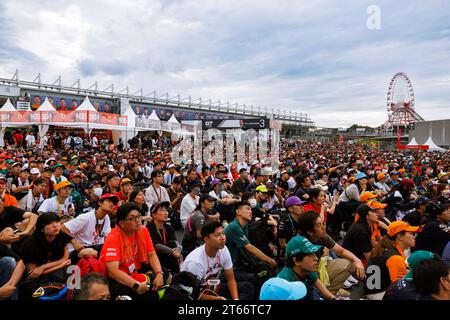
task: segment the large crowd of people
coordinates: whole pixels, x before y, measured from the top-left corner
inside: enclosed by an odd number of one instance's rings
[[[183,299],[190,300],[256,300],[260,299],[349,300],[354,287],[363,287],[361,299],[380,300],[450,300],[450,153],[416,150],[386,151],[359,144],[327,144],[281,140],[279,165],[276,170],[265,158],[246,163],[182,162],[170,158],[173,144],[169,138],[142,135],[128,142],[130,148],[94,137],[81,139],[70,135],[63,137],[57,131],[47,134],[42,149],[33,132],[17,131],[5,138],[6,146],[0,148],[0,299],[159,300]],[[74,283],[70,266],[79,266],[81,284]]]

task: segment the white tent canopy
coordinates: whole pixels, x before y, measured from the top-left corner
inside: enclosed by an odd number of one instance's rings
[[[51,104],[48,99],[47,96],[42,104],[36,111],[57,111]]]
[[[413,137],[409,143],[408,142],[408,146],[414,146],[418,145],[418,144],[415,138]]]
[[[169,123],[180,124],[180,123],[176,118],[174,114],[172,114],[172,115],[168,121],[167,122]]]
[[[14,107],[10,101],[9,97],[6,102],[0,109],[1,112],[12,112],[17,111],[15,107]]]
[[[79,111],[88,111],[97,112],[97,111],[91,103],[89,97],[86,96],[85,100],[83,102],[76,110]]]
[[[148,119],[151,120],[161,121],[160,120],[160,119],[157,115],[154,109]]]
[[[446,152],[447,150],[436,145],[430,136],[426,142],[423,144],[429,146],[429,151],[435,151]]]

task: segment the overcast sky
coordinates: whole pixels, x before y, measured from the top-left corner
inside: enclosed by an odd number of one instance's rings
[[[131,93],[143,87],[146,94],[155,90],[161,95],[168,91],[170,95],[226,101],[235,103],[305,112],[320,126],[349,126],[355,123],[374,126],[382,124],[387,118],[386,95],[390,79],[398,70],[407,73],[413,84],[416,102],[416,111],[427,120],[450,117],[450,1],[359,0],[347,1],[311,1],[295,0],[261,1],[226,0],[163,0],[159,1],[87,0],[70,1],[62,0],[0,0],[0,77],[11,77],[18,67],[22,79],[32,81],[40,70],[43,82],[52,83],[61,74],[64,85],[70,85],[80,78],[82,86],[87,88],[97,80],[101,90],[113,83],[117,91],[129,85]],[[380,8],[380,29],[367,28],[367,20],[377,23],[366,9],[373,4]]]

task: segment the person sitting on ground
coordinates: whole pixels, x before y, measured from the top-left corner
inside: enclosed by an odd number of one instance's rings
[[[360,259],[351,252],[345,249],[333,240],[326,232],[322,217],[317,212],[311,211],[306,211],[299,217],[298,222],[299,234],[307,238],[312,244],[321,246],[329,250],[339,257],[334,259],[323,257],[320,251],[318,252],[319,262],[321,258],[326,258],[326,269],[330,283],[327,285],[327,289],[334,294],[337,294],[349,277],[354,274],[358,279],[363,280],[365,275],[364,267]]]
[[[189,183],[189,193],[184,196],[181,203],[180,212],[180,218],[183,228],[186,228],[187,219],[195,210],[199,203],[199,196],[201,188],[200,180],[194,180]]]
[[[0,243],[6,244],[7,246],[11,247],[11,244],[33,234],[38,217],[37,215],[31,212],[27,212],[23,210],[16,207],[9,206],[5,206],[4,200],[0,198]]]
[[[343,247],[351,252],[358,258],[363,261],[363,265],[369,258],[372,250],[372,244],[371,240],[372,236],[372,225],[378,223],[378,216],[376,210],[372,208],[366,204],[363,204],[358,207],[357,212],[359,215],[359,220],[352,225],[347,232],[345,237],[343,241]]]
[[[248,282],[236,282],[231,255],[226,245],[226,238],[224,230],[221,224],[216,221],[209,221],[201,228],[201,234],[204,240],[205,244],[197,248],[188,255],[183,265],[182,270],[193,274],[200,280],[201,292],[199,300],[224,300],[228,299],[239,300],[249,300],[254,298],[255,291],[252,284]]]
[[[409,223],[412,226],[421,226],[424,219],[426,215],[426,205],[429,201],[429,199],[425,197],[421,196],[415,201],[415,210],[405,215],[402,220]]]
[[[237,281],[251,282],[255,288],[255,294],[259,294],[259,290],[262,284],[257,275],[253,271],[246,269],[243,260],[241,253],[242,250],[246,250],[260,261],[264,262],[274,269],[278,266],[276,260],[266,255],[260,250],[250,243],[248,239],[248,225],[252,220],[252,211],[248,202],[241,202],[236,205],[236,217],[225,229],[226,239],[226,243],[231,255]]]
[[[31,300],[33,292],[41,286],[50,282],[57,283],[65,283],[68,276],[65,269],[72,263],[70,262],[68,245],[72,239],[61,231],[61,224],[57,213],[47,212],[40,215],[36,224],[36,230],[33,235],[24,240],[23,248],[19,253],[23,258],[28,274],[27,280],[19,285],[19,299],[24,300]]]
[[[153,203],[160,202],[170,201],[170,199],[166,189],[162,185],[164,177],[163,171],[155,170],[151,172],[152,183],[145,191],[145,195],[147,204],[150,208],[153,204]]]
[[[428,259],[439,259],[437,255],[431,252],[419,250],[414,252],[407,258],[406,262],[409,268],[408,274],[404,277],[391,284],[386,291],[383,297],[383,300],[428,300],[432,298],[427,295],[423,295],[418,292],[414,283],[413,278],[413,271],[418,264],[422,261]]]
[[[145,194],[144,190],[139,189],[135,189],[130,195],[129,198],[129,202],[135,203],[140,209],[140,212],[142,216],[142,221],[145,226],[147,226],[152,220],[153,219],[151,215],[150,209],[147,204],[145,200]]]
[[[152,222],[147,225],[151,237],[161,265],[169,270],[173,274],[178,273],[180,270],[179,266],[183,259],[182,253],[182,247],[178,241],[177,241],[175,233],[171,225],[167,223],[168,219],[168,210],[170,206],[170,202],[159,202],[154,204],[153,208],[151,210],[151,214],[153,218]]]
[[[413,280],[418,292],[425,295],[430,295],[432,300],[450,300],[450,267],[442,261],[438,259],[428,259],[420,262],[413,271]]]
[[[22,259],[8,247],[2,243],[0,243],[0,300],[7,299],[13,300],[17,300],[18,298],[16,287],[20,280],[25,270],[25,265]]]
[[[87,213],[80,215],[74,219],[69,221],[62,225],[62,231],[73,238],[71,244],[69,247],[70,258],[73,264],[77,264],[79,258],[86,256],[92,256],[97,258],[100,252],[106,236],[108,235],[111,230],[111,224],[109,214],[111,214],[115,206],[118,202],[118,197],[110,194],[105,194],[99,198],[97,209]]]
[[[200,196],[199,203],[194,212],[188,217],[184,233],[182,244],[183,250],[186,254],[203,244],[203,238],[201,234],[201,229],[207,221],[212,220],[220,221],[220,217],[219,213],[212,214],[214,211],[212,210],[217,199],[207,194]]]
[[[115,211],[117,211],[117,208],[121,205],[129,201],[130,194],[132,193],[133,189],[133,181],[129,178],[126,177],[121,179],[119,184],[120,186],[120,191],[119,191],[113,194],[118,197],[119,201],[115,207]]]
[[[443,257],[444,251],[450,240],[450,204],[445,204],[439,201],[430,201],[426,206],[427,219],[423,221],[425,224],[422,230],[417,236],[415,250],[423,250],[430,251]]]
[[[66,180],[57,184],[54,188],[56,192],[56,196],[45,200],[41,205],[38,210],[39,214],[51,212],[57,213],[63,223],[74,218],[75,216],[75,205],[73,204],[71,195],[73,188],[73,184]]]
[[[45,199],[43,195],[47,188],[47,184],[45,180],[40,177],[33,182],[28,191],[27,195],[22,198],[19,202],[19,208],[26,211],[31,212],[37,212],[37,208]]]
[[[111,298],[108,281],[106,277],[101,274],[97,273],[90,273],[86,275],[81,279],[80,291],[77,296],[75,300],[92,300],[96,301],[101,300],[110,300]]]
[[[318,259],[317,253],[323,248],[319,245],[314,245],[306,238],[302,236],[294,236],[289,242],[286,247],[286,257],[287,255],[286,265],[277,276],[288,281],[302,281],[305,285],[307,289],[307,294],[304,300],[313,300],[313,287],[315,287],[323,298],[327,300],[337,300],[336,296],[328,290],[319,278],[317,274],[319,257]]]
[[[382,238],[372,252],[366,266],[368,274],[370,274],[369,270],[373,270],[373,266],[377,266],[381,272],[381,284],[378,288],[374,288],[370,275],[366,280],[364,289],[366,297],[370,300],[381,300],[390,284],[398,280],[406,275],[408,271],[406,263],[406,257],[404,252],[415,246],[415,233],[418,232],[419,227],[413,227],[403,221],[396,221],[389,225],[387,235]]]
[[[7,206],[12,206],[16,207],[18,206],[18,202],[16,198],[8,192],[7,181],[6,177],[4,175],[0,174],[0,199],[2,199],[6,207]]]
[[[280,247],[279,254],[279,259],[284,261],[285,257],[285,252],[284,252],[286,245],[292,238],[298,234],[298,224],[299,218],[304,212],[304,205],[308,202],[300,200],[297,196],[292,196],[287,198],[285,202],[285,206],[288,212],[288,214],[280,218],[278,225],[278,233],[277,231],[279,246]]]
[[[132,203],[128,203],[121,206],[117,211],[117,225],[107,236],[100,255],[100,260],[105,262],[109,277],[111,294],[113,298],[121,295],[125,295],[129,296],[133,299],[144,300],[158,300],[158,294],[155,292],[164,284],[163,273],[160,262],[154,248],[149,232],[141,223],[141,215],[139,211],[139,207]],[[151,271],[155,276],[151,287],[144,275],[147,271]]]

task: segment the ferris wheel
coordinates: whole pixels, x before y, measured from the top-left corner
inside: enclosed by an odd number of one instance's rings
[[[387,110],[389,114],[393,112],[400,107],[414,109],[415,102],[414,93],[413,89],[412,84],[409,78],[406,74],[402,72],[397,72],[391,80],[389,86],[387,97]]]
[[[412,83],[406,73],[402,72],[397,72],[392,78],[389,84],[387,95],[387,102],[388,120],[384,125],[384,127],[405,126],[418,121],[424,121],[424,119],[414,110],[415,100]]]

